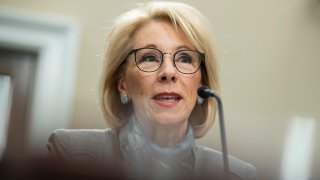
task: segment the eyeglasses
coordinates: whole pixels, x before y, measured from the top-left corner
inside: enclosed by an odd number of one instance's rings
[[[173,54],[173,63],[175,68],[180,72],[184,74],[192,74],[198,71],[202,62],[205,58],[205,54],[194,50],[180,50],[174,53],[164,53],[159,50],[160,49],[152,48],[137,48],[139,49],[134,49],[129,53],[127,57],[134,53],[135,57],[135,61],[137,66],[141,71],[148,72],[154,72],[158,70],[162,64],[163,62],[163,56],[166,54]]]

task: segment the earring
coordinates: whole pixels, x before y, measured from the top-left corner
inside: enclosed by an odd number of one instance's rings
[[[126,94],[122,94],[121,93],[120,98],[122,104],[127,104],[130,100],[129,96]]]
[[[198,105],[202,105],[204,101],[204,98],[203,98],[199,96],[197,98],[197,103]]]

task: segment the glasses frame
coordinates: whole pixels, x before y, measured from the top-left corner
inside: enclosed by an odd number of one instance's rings
[[[166,52],[164,53],[160,50],[156,48],[138,48],[130,51],[127,56],[126,59],[132,54],[134,54],[135,62],[135,63],[139,70],[143,71],[144,72],[154,72],[158,70],[161,66],[163,63],[165,53],[166,54],[173,54],[173,58],[172,59],[174,66],[180,73],[185,74],[193,74],[197,72],[200,68],[205,59],[205,53],[200,52],[196,50],[188,50],[190,49],[184,50],[180,50],[173,53],[168,53]],[[146,71],[141,69],[138,65],[136,55],[139,50],[143,50],[141,49],[152,49],[157,51],[161,53],[162,56],[160,65],[159,66],[157,69],[150,71]],[[198,67],[195,71],[191,73],[187,73],[183,72],[178,69],[174,60],[177,53],[181,52],[183,51],[188,51],[197,52],[200,59],[200,62]]]

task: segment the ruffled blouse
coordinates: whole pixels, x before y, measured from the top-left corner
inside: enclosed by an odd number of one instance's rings
[[[193,130],[190,124],[188,127],[187,132],[184,138],[174,147],[162,147],[154,143],[145,136],[141,127],[139,123],[132,117],[119,131],[119,136],[120,150],[130,171],[135,177],[135,179],[147,178],[158,179],[182,179],[190,177],[192,173],[193,166],[194,162],[194,158],[192,150],[195,145],[195,140],[193,134]]]

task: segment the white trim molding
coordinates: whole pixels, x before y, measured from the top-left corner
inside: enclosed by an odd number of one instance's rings
[[[52,131],[58,128],[65,128],[69,126],[71,116],[74,93],[75,78],[76,72],[78,53],[80,34],[80,24],[78,20],[72,18],[56,16],[5,7],[0,7],[0,45],[9,47],[34,51],[38,54],[35,83],[32,99],[30,123],[28,139],[28,149],[34,152],[43,152],[49,135]]]
[[[283,153],[282,162],[281,174],[279,179],[284,180],[304,180],[313,179],[311,176],[311,171],[310,171],[312,163],[313,157],[313,152],[315,140],[314,134],[315,132],[315,119],[308,117],[304,117],[294,116],[288,129],[287,135],[285,141]]]

